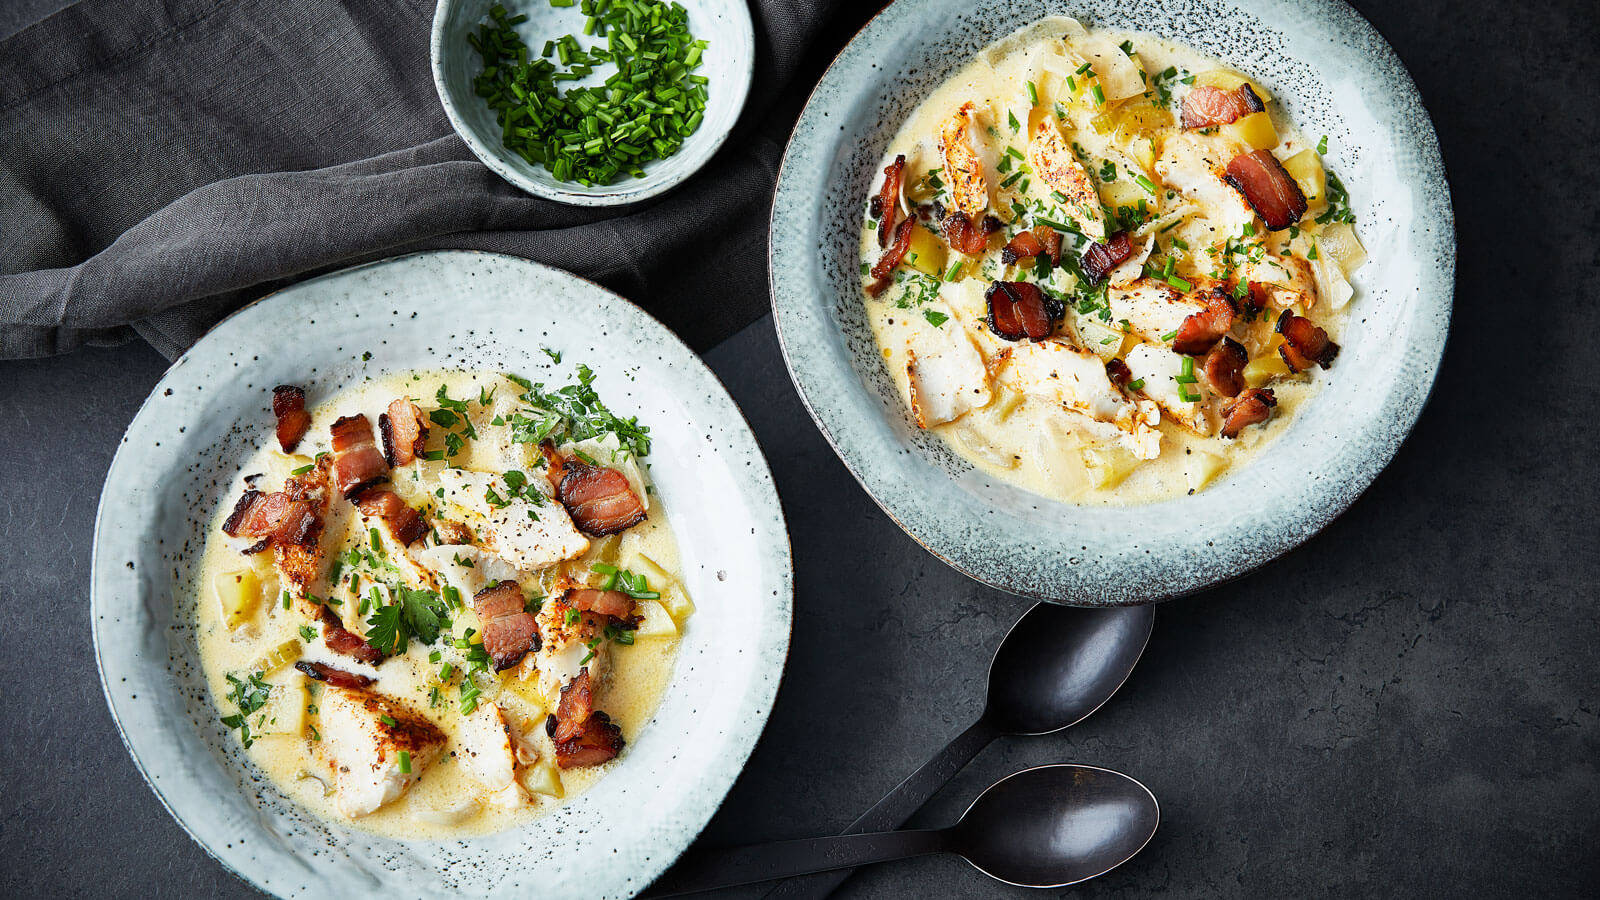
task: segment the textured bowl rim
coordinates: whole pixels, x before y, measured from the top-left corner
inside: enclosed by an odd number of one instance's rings
[[[814,383],[785,326],[785,305],[803,305],[794,286],[800,279],[779,279],[782,250],[776,238],[779,225],[796,217],[795,209],[811,213],[806,193],[793,187],[792,165],[798,153],[803,130],[822,135],[819,101],[825,88],[834,87],[843,64],[886,28],[890,13],[939,0],[893,0],[861,26],[834,58],[812,90],[786,144],[780,166],[769,217],[768,274],[774,324],[785,365],[805,409],[845,467],[872,499],[905,533],[941,561],[982,584],[1033,600],[1073,606],[1129,606],[1173,600],[1242,578],[1315,537],[1352,505],[1391,461],[1414,428],[1435,387],[1448,336],[1455,292],[1458,250],[1452,195],[1435,128],[1411,73],[1382,34],[1362,14],[1343,0],[1305,0],[1303,6],[1319,6],[1348,17],[1402,78],[1395,91],[1410,98],[1423,113],[1423,121],[1417,124],[1418,150],[1437,172],[1443,208],[1437,211],[1443,235],[1440,248],[1448,257],[1447,271],[1440,274],[1437,301],[1441,309],[1434,352],[1426,358],[1425,373],[1414,373],[1417,388],[1396,412],[1404,423],[1382,443],[1374,445],[1367,458],[1379,461],[1354,475],[1340,474],[1353,489],[1335,494],[1335,502],[1301,517],[1297,531],[1282,537],[1266,553],[1236,554],[1216,577],[1094,600],[1085,599],[1089,591],[1062,593],[1039,589],[1026,571],[1014,567],[982,565],[946,546],[929,522],[905,515],[890,498],[893,489],[904,488],[873,474],[863,462],[864,450],[846,444],[835,432],[844,419],[835,419],[813,399],[827,386]],[[1283,4],[1286,0],[1226,0],[1236,6]],[[815,267],[818,253],[809,247],[796,254],[804,264]],[[801,331],[805,324],[790,320],[789,329]],[[1397,380],[1388,397],[1392,400],[1403,382]],[[1059,9],[1054,15],[1077,15],[1072,9]],[[990,42],[1005,36],[1006,31],[987,36]],[[879,80],[892,74],[880,69]]]
[[[228,314],[166,368],[132,417],[112,461],[98,499],[91,548],[90,585],[90,633],[100,685],[118,737],[147,787],[187,836],[226,871],[260,891],[278,897],[273,889],[222,855],[193,829],[151,774],[143,757],[136,751],[117,705],[117,697],[126,692],[112,687],[107,670],[99,625],[102,601],[99,575],[102,564],[102,536],[117,463],[128,445],[127,437],[175,372],[187,362],[194,348],[216,335],[225,324],[257,306],[303,286],[415,258],[451,255],[497,258],[543,270],[577,281],[605,294],[665,332],[709,379],[738,417],[737,422],[754,451],[753,481],[769,495],[780,524],[781,543],[773,548],[781,564],[777,569],[777,604],[782,620],[771,678],[766,680],[767,687],[758,698],[759,718],[740,747],[715,800],[700,820],[678,834],[676,851],[650,858],[644,886],[657,878],[688,848],[713,818],[747,764],[767,724],[786,669],[792,637],[794,578],[792,544],[769,465],[745,416],[720,379],[694,350],[655,316],[620,295],[584,277],[522,257],[472,249],[443,249],[419,251],[362,263],[326,273],[269,292]]]
[[[447,12],[463,0],[438,0],[430,30],[430,67],[437,96],[453,130],[484,165],[504,180],[528,194],[568,205],[587,207],[621,206],[650,199],[673,189],[699,172],[721,148],[737,125],[748,97],[754,74],[755,44],[753,23],[747,4],[732,4],[740,12],[735,17],[742,41],[752,49],[734,85],[737,94],[728,127],[691,147],[694,137],[679,150],[690,163],[675,175],[654,181],[648,177],[638,180],[639,188],[601,193],[576,183],[563,187],[552,187],[528,179],[505,163],[503,147],[485,142],[464,121],[446,88],[443,64],[444,42],[444,22]]]

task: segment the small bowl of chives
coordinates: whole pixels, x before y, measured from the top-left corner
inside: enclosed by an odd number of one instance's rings
[[[698,171],[722,145],[742,109],[753,73],[754,39],[749,10],[740,0],[440,0],[432,23],[431,56],[435,86],[451,125],[485,166],[528,194],[575,205],[596,206],[635,203],[669,190]]]

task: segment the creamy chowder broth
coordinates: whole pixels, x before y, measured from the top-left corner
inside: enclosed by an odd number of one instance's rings
[[[1364,261],[1345,190],[1321,162],[1322,142],[1300,134],[1258,82],[1190,49],[1146,34],[1086,29],[1074,20],[1049,17],[992,44],[963,66],[914,110],[889,145],[861,231],[864,302],[879,348],[912,418],[980,470],[1040,494],[1074,503],[1129,505],[1193,493],[1269,445],[1329,376],[1354,292],[1347,277]]]
[[[369,382],[313,404],[303,438],[286,453],[269,428],[211,523],[197,581],[199,653],[220,718],[279,789],[319,816],[400,838],[445,838],[504,829],[549,811],[602,778],[650,717],[670,679],[680,629],[693,609],[680,578],[678,554],[667,512],[647,482],[648,428],[611,414],[584,380],[557,390],[491,372],[422,371]],[[278,436],[296,431],[295,388],[286,393]]]

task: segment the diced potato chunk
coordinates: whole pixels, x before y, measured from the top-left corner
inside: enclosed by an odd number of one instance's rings
[[[1325,171],[1319,157],[1313,149],[1306,149],[1284,160],[1282,164],[1286,170],[1297,183],[1309,204],[1315,205],[1324,201],[1326,180]]]
[[[1223,456],[1203,451],[1196,451],[1185,456],[1185,474],[1189,489],[1195,491],[1201,490],[1227,468],[1227,459]]]
[[[1085,318],[1079,320],[1078,330],[1085,349],[1089,349],[1104,360],[1109,360],[1120,354],[1126,334],[1118,326],[1100,321],[1096,318]]]
[[[283,642],[275,647],[258,660],[252,670],[265,675],[269,675],[299,659],[302,653],[302,644],[297,640],[291,639]]]
[[[661,603],[677,624],[681,628],[684,622],[695,610],[695,605],[681,586],[674,584],[662,592]]]
[[[224,627],[231,632],[251,620],[259,607],[262,598],[260,578],[253,569],[248,568],[220,573],[213,578],[213,590],[220,609]]]
[[[1277,146],[1279,139],[1269,114],[1264,111],[1246,115],[1231,123],[1222,126],[1221,131],[1232,138],[1257,150],[1266,150]]]
[[[1108,489],[1117,486],[1138,466],[1139,460],[1122,447],[1114,445],[1094,445],[1080,449],[1080,455],[1090,476],[1090,483],[1097,489]]]
[[[281,736],[298,738],[304,733],[309,697],[305,677],[297,672],[291,672],[284,681],[272,685],[267,702],[257,714],[251,718],[252,727],[259,736]],[[259,721],[259,728],[254,724]]]
[[[642,616],[643,620],[635,632],[635,639],[676,637],[679,633],[678,625],[671,615],[661,603],[650,600],[638,600],[636,604],[636,613]]]
[[[1326,254],[1337,261],[1347,275],[1362,266],[1367,258],[1367,254],[1356,235],[1352,224],[1341,222],[1325,226],[1315,239],[1320,253]]]
[[[930,230],[919,222],[914,227],[906,257],[907,264],[913,268],[926,274],[938,276],[944,274],[947,258],[947,249],[945,244]]]
[[[1242,84],[1249,84],[1252,90],[1264,103],[1271,100],[1271,95],[1258,84],[1235,71],[1223,69],[1216,69],[1195,75],[1194,87],[1209,86],[1226,91],[1234,90]]]
[[[565,794],[559,773],[555,766],[545,761],[534,765],[523,767],[519,774],[519,780],[523,787],[531,793],[560,798]]]
[[[1248,387],[1253,388],[1262,387],[1274,379],[1290,375],[1288,365],[1275,352],[1256,357],[1248,362],[1241,373]]]
[[[1152,200],[1151,195],[1125,174],[1115,180],[1101,183],[1099,189],[1102,202],[1107,208],[1114,211],[1121,207],[1136,207],[1140,200]]]
[[[992,389],[994,397],[987,411],[994,421],[1003,422],[1011,416],[1021,404],[1025,398],[1021,393],[995,384]]]

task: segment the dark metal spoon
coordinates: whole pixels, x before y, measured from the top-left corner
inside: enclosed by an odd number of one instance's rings
[[[1039,735],[1061,730],[1083,720],[1110,699],[1131,674],[1153,630],[1154,606],[1087,609],[1040,603],[1024,614],[1008,633],[990,665],[987,706],[978,720],[841,833],[850,834],[891,830],[902,825],[975,756],[999,735]],[[767,894],[765,900],[822,900],[850,876],[849,868],[784,883]]]
[[[1121,773],[1091,766],[1059,764],[1026,769],[1001,780],[981,794],[956,824],[946,829],[858,834],[788,841],[730,849],[686,858],[642,897],[664,897],[837,868],[941,852],[958,854],[988,876],[1020,887],[1060,888],[1101,875],[1132,858],[1151,840],[1159,824],[1159,807],[1155,798],[1141,783]]]

